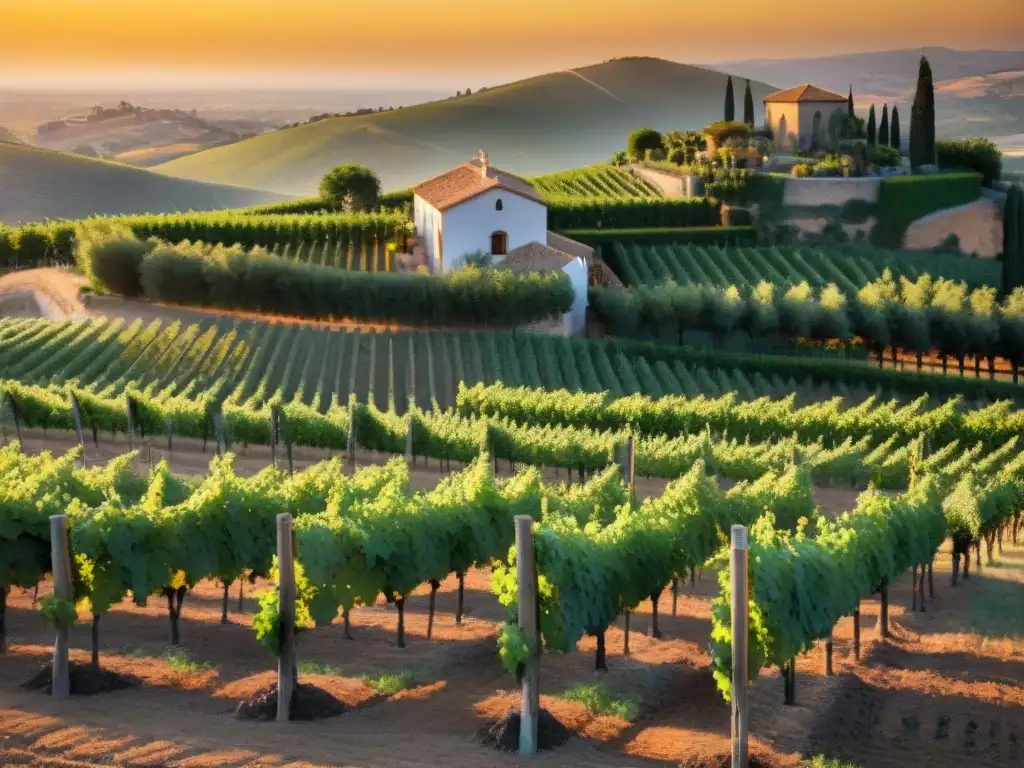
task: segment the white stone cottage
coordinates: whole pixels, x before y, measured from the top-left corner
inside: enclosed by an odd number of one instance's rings
[[[828,142],[829,122],[835,112],[848,110],[848,98],[811,84],[805,84],[776,92],[764,98],[765,112],[765,123],[773,132],[775,145],[781,149],[810,149],[817,133],[819,145]]]
[[[570,334],[580,333],[585,328],[588,284],[588,263],[593,257],[593,248],[548,231],[548,211],[545,202],[526,180],[490,165],[486,154],[482,152],[476,158],[414,187],[414,220],[417,238],[422,242],[430,271],[434,273],[450,272],[461,268],[468,256],[482,253],[490,257],[492,264],[520,272],[529,271],[561,270],[569,276],[574,290],[573,307],[563,318],[561,331]]]

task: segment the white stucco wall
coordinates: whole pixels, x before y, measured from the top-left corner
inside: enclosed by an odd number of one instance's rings
[[[439,239],[442,214],[418,196],[414,196],[414,222],[417,235],[422,238],[427,257],[427,263],[431,271],[436,271],[437,267],[436,260],[439,249]]]
[[[502,231],[507,234],[507,251],[530,242],[546,243],[547,237],[547,206],[504,190],[490,190],[450,208],[443,213],[442,232],[443,269],[447,272],[458,268],[466,255],[479,251],[491,252],[491,233]],[[502,200],[502,211],[496,210],[496,202]]]
[[[586,321],[586,312],[588,304],[588,273],[587,268],[581,258],[577,257],[563,268],[563,272],[568,275],[573,285],[574,299],[571,310],[563,316],[563,323],[567,334],[572,335],[584,332]]]
[[[791,143],[781,141],[779,125],[784,116],[786,120],[786,130],[790,137],[790,141],[797,141],[800,149],[807,150],[811,146],[814,127],[814,116],[816,112],[821,112],[820,133],[820,141],[827,141],[829,121],[834,112],[847,110],[847,102],[839,102],[765,103],[766,123],[773,129],[776,146],[791,147]]]

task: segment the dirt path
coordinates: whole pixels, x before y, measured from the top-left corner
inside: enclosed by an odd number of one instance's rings
[[[43,299],[36,299],[37,303],[45,305],[39,308],[42,315],[49,317],[62,316],[84,317],[89,314],[79,299],[79,291],[86,283],[85,279],[69,270],[54,268],[41,268],[29,270],[19,271],[0,276],[0,298],[21,294],[41,295]],[[0,303],[0,315],[6,314]],[[52,311],[45,311],[50,308],[46,304],[52,305]]]

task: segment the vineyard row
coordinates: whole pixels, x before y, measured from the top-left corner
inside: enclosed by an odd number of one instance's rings
[[[879,590],[912,565],[930,563],[946,532],[982,534],[1004,525],[1018,513],[1020,462],[987,462],[988,470],[956,475],[917,474],[908,495],[893,499],[873,491],[861,497],[854,511],[833,522],[816,515],[807,470],[795,464],[722,492],[698,459],[658,497],[635,503],[614,467],[581,486],[544,486],[533,469],[501,481],[493,476],[487,454],[427,493],[411,494],[407,466],[400,460],[345,476],[337,459],[288,476],[271,467],[248,479],[236,476],[229,456],[213,460],[209,474],[196,484],[173,477],[162,463],[143,479],[130,472],[131,455],[93,469],[76,468],[77,454],[24,456],[14,444],[0,450],[0,477],[10,518],[0,553],[12,565],[0,587],[33,587],[49,568],[48,515],[68,513],[78,602],[87,599],[94,623],[112,606],[130,594],[139,604],[155,593],[168,596],[172,644],[179,642],[180,608],[190,586],[205,578],[229,584],[246,573],[271,574],[276,515],[286,513],[295,517],[295,545],[302,578],[300,616],[311,624],[328,623],[358,604],[372,604],[381,593],[400,610],[398,645],[404,645],[401,616],[406,597],[424,582],[436,586],[451,573],[462,577],[471,567],[492,566],[498,600],[514,612],[516,587],[511,548],[514,515],[525,514],[537,519],[536,544],[538,574],[549,586],[542,595],[541,634],[548,649],[568,653],[584,634],[602,635],[617,616],[664,589],[719,552],[731,524],[753,525],[753,579],[752,678],[763,665],[784,663],[828,633],[839,617],[856,609],[861,597]],[[724,595],[713,606],[713,662],[720,681],[729,679],[728,610]],[[263,645],[277,652],[275,600],[263,599],[254,626]],[[42,607],[51,618],[68,622],[73,608],[51,600]],[[965,491],[980,499],[973,507],[962,504]],[[513,647],[501,648],[507,664]],[[506,626],[499,638],[515,636]]]
[[[891,251],[868,248],[850,250],[804,247],[706,247],[695,245],[672,245],[628,246],[617,243],[602,249],[602,256],[628,287],[659,285],[670,281],[683,285],[692,284],[727,288],[731,286],[754,286],[763,281],[782,287],[805,282],[820,288],[832,283],[848,295],[855,295],[864,285],[881,278],[886,269],[898,281],[901,276],[913,281],[925,275],[964,283],[971,289],[988,286],[998,287],[1002,280],[999,262],[964,258],[958,255]]]
[[[953,397],[955,384],[972,393],[969,402],[990,403],[980,382],[879,371],[851,364],[811,367],[802,361],[767,358],[726,358],[723,365],[712,357],[669,357],[660,350],[621,344],[514,333],[436,332],[387,333],[336,331],[235,321],[226,317],[210,324],[183,325],[102,320],[56,322],[33,319],[0,319],[0,367],[9,381],[58,390],[69,382],[90,397],[106,400],[120,399],[129,388],[151,403],[190,402],[199,410],[226,401],[260,410],[270,401],[301,404],[320,414],[347,406],[350,397],[402,414],[414,406],[423,411],[446,410],[456,405],[459,384],[495,384],[596,394],[606,392],[615,399],[640,393],[654,399],[670,396],[713,397],[733,392],[741,400],[794,395],[806,403],[841,397],[849,404],[862,402],[871,394],[905,400],[921,392],[935,392],[938,399]],[[622,424],[599,420],[593,423],[620,429]],[[778,371],[789,366],[788,377]],[[1002,396],[1005,386],[992,391]]]

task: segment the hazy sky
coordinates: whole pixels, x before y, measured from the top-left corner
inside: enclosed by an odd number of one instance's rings
[[[586,64],[624,55],[651,55],[696,63],[755,57],[779,58],[930,45],[964,48],[1019,48],[1024,46],[1024,0],[861,0],[830,17],[822,0],[729,0],[723,5],[677,0],[482,0],[83,0],[0,0],[0,83],[74,78],[78,84],[101,76],[122,81],[151,78],[151,72],[174,72],[167,82],[181,83],[180,74],[204,72],[194,83],[212,85],[213,79],[266,72],[268,85],[291,72],[373,74],[377,82],[413,78],[424,82],[464,79],[469,86],[499,82],[515,76]]]

